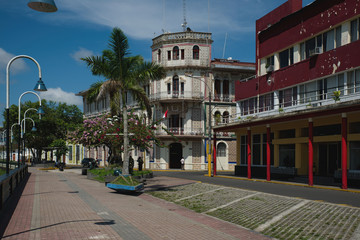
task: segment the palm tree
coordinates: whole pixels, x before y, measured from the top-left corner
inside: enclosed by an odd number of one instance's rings
[[[150,80],[160,79],[165,76],[165,69],[158,65],[150,62],[144,62],[142,56],[130,56],[128,41],[124,33],[118,28],[114,28],[111,34],[109,42],[109,49],[103,51],[102,56],[93,56],[82,58],[90,68],[93,75],[104,76],[106,81],[93,84],[89,90],[88,95],[89,100],[99,100],[109,93],[111,104],[111,112],[112,116],[116,115],[122,112],[123,116],[124,126],[123,132],[124,136],[124,147],[123,174],[129,174],[128,168],[129,164],[128,153],[128,147],[129,143],[128,134],[128,124],[126,100],[126,94],[131,93],[140,105],[146,108],[149,117],[152,116],[150,103],[144,89],[140,86]]]

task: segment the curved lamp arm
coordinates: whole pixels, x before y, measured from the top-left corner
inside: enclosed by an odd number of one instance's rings
[[[35,111],[39,111],[38,110],[34,108],[31,108],[27,109],[24,113],[24,118],[26,118],[26,116],[27,112],[31,110]],[[40,118],[40,113],[39,115],[39,120]]]
[[[27,91],[23,93],[22,93],[19,98],[18,103],[18,122],[20,125],[21,119],[20,121],[21,117],[20,114],[21,116],[20,110],[21,112],[21,99],[24,95],[29,94],[30,94],[30,93],[35,95],[37,96],[39,101],[39,105],[41,106],[41,97],[36,93],[31,91]]]
[[[9,80],[9,75],[10,77],[9,70],[11,65],[13,61],[19,58],[26,58],[31,60],[38,66],[39,74],[39,79],[41,80],[42,77],[41,72],[41,68],[38,62],[33,58],[29,56],[25,55],[19,55],[14,57],[8,62],[6,70],[6,91],[7,95],[6,102],[6,108],[9,109],[10,96],[9,91],[10,93]]]
[[[14,123],[11,127],[10,134],[10,140],[12,143],[12,136],[13,130],[12,130],[14,126],[19,125],[18,123]]]
[[[21,124],[21,129],[23,124],[24,126],[24,131],[21,132],[21,138],[23,138],[23,133],[24,135],[26,131],[25,126],[26,121],[24,120],[31,120],[34,128],[35,124],[35,123],[33,119],[28,117],[29,118],[26,118],[22,119]]]

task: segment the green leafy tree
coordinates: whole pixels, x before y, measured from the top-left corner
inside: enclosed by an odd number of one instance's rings
[[[81,59],[86,62],[94,75],[106,77],[106,81],[93,84],[88,92],[88,101],[103,98],[106,94],[110,94],[111,108],[111,116],[115,116],[122,113],[124,125],[123,129],[124,169],[124,174],[128,174],[128,148],[129,144],[128,133],[128,121],[126,101],[126,94],[131,93],[141,106],[146,108],[149,117],[152,115],[149,101],[142,85],[151,79],[160,79],[165,76],[165,70],[160,66],[150,62],[144,62],[142,56],[130,56],[128,41],[124,33],[118,28],[114,28],[110,37],[108,45],[109,49],[103,51],[102,56],[92,56]]]
[[[52,147],[56,149],[55,155],[57,160],[57,162],[61,161],[61,157],[67,153],[68,152],[68,148],[65,140],[63,139],[55,139],[50,145],[50,147]]]
[[[31,131],[32,125],[29,120],[26,120],[26,127],[24,137],[26,146],[32,150],[32,153],[35,159],[40,160],[41,155],[43,150],[51,145],[56,140],[60,139],[67,140],[67,133],[74,130],[78,125],[82,123],[82,112],[76,105],[68,105],[64,103],[58,103],[51,101],[42,100],[42,108],[45,113],[40,120],[36,111],[28,111],[26,117],[34,120],[36,129],[36,132]],[[30,108],[39,109],[39,102],[32,102],[28,101],[21,104],[20,115],[21,119],[23,119],[25,111]],[[18,106],[14,105],[10,105],[10,126],[18,122]],[[20,129],[17,125],[13,127],[13,144],[17,144]],[[4,111],[3,115],[5,115]]]

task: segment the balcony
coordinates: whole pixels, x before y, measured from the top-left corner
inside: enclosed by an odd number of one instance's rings
[[[235,101],[235,97],[233,95],[225,94],[214,94],[214,96],[213,101],[228,102],[233,102]]]
[[[236,136],[235,132],[217,132],[215,133],[217,138],[235,138]]]
[[[88,110],[85,112],[84,113],[84,117],[87,118],[92,118],[104,115],[105,114],[111,113],[110,112],[110,107],[106,107],[108,108],[100,109],[96,109]]]
[[[182,136],[187,137],[202,138],[204,134],[204,130],[201,128],[187,128],[177,127],[173,127],[171,128],[167,128],[168,132],[162,129],[158,129],[155,133],[158,137],[171,137],[170,133],[177,137],[181,137]]]
[[[204,93],[200,92],[184,91],[185,92],[173,91],[171,92],[161,92],[153,94],[152,93],[149,97],[150,102],[159,101],[175,102],[179,100],[199,101],[203,101],[204,97]]]
[[[261,108],[255,107],[244,112],[239,113],[230,117],[229,123],[236,123],[249,122],[256,119],[273,117],[278,116],[285,113],[295,113],[304,111],[309,110],[323,109],[329,107],[338,106],[360,100],[360,87],[351,87],[341,91],[346,93],[340,95],[340,99],[337,103],[333,97],[333,92],[329,90],[329,93],[318,94],[314,96],[302,98],[295,100],[290,101]],[[228,123],[218,123],[218,125],[225,125]],[[317,91],[312,92],[315,94]]]
[[[207,69],[210,67],[209,62],[207,58],[197,59],[197,60],[190,58],[191,59],[188,58],[180,60],[165,60],[157,63],[160,64],[162,67],[167,68],[178,68],[191,67],[195,67],[200,68]]]

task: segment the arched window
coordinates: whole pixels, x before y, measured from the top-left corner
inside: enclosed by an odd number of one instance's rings
[[[173,60],[179,60],[179,47],[175,46],[173,49]]]
[[[223,123],[229,123],[229,112],[225,111],[223,114]]]
[[[158,57],[157,55],[158,59],[158,62],[161,62],[161,50],[159,48],[158,53]]]
[[[199,59],[199,48],[197,45],[193,47],[193,59]]]
[[[222,142],[217,145],[217,150],[216,155],[219,157],[226,157],[226,144]]]

